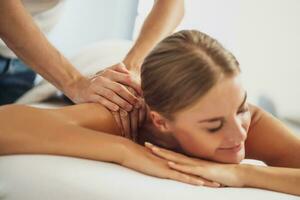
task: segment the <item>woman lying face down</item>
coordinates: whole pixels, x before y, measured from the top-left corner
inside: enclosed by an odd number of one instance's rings
[[[244,146],[251,119],[251,115],[249,107],[246,101],[247,96],[239,75],[240,71],[238,63],[232,54],[226,50],[215,40],[204,34],[197,31],[181,31],[162,41],[148,56],[142,66],[141,81],[142,79],[142,88],[145,100],[150,109],[150,118],[147,123],[153,123],[157,129],[152,135],[150,131],[147,132],[145,137],[153,143],[167,148],[176,149],[189,155],[225,163],[238,163],[244,158],[245,152]]]
[[[195,102],[195,104],[179,111],[170,118],[164,117],[164,115],[154,111],[150,111],[151,122],[148,118],[148,123],[154,123],[156,128],[149,129],[145,125],[145,130],[140,132],[140,143],[147,141],[165,148],[174,150],[192,156],[225,163],[239,163],[245,156],[245,143],[251,120],[251,116],[250,109],[246,102],[246,93],[241,86],[240,78],[237,76],[233,78],[228,78],[222,81],[215,86],[202,98]]]
[[[138,144],[122,136],[122,131],[118,128],[113,116],[105,107],[94,103],[69,106],[57,109],[40,109],[27,106],[13,105],[0,107],[0,155],[17,154],[51,154],[78,157],[108,162],[113,162],[149,175],[176,180],[187,183],[215,187],[222,185],[237,187],[255,187],[299,195],[300,175],[300,139],[296,136],[278,120],[257,107],[247,103],[247,94],[241,82],[239,65],[234,56],[224,48],[215,40],[202,32],[191,30],[185,30],[176,33],[162,40],[145,59],[141,71],[141,85],[147,109],[145,120],[139,129],[137,140]],[[240,163],[244,158],[257,159],[267,163],[267,167],[255,166]],[[157,146],[149,145],[143,146],[145,142],[150,142]]]

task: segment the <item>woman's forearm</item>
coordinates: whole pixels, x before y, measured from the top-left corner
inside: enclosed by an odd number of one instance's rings
[[[252,187],[266,189],[281,192],[297,195],[300,195],[300,169],[292,168],[274,167],[266,166],[260,166],[243,164],[239,166],[241,166],[242,172],[242,178],[244,181],[244,187]]]

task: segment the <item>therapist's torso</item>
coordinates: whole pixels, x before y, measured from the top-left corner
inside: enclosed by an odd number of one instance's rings
[[[43,33],[46,34],[56,25],[60,18],[62,12],[63,6],[65,0],[22,0],[22,2],[26,10],[30,13],[33,18],[33,19]],[[7,58],[16,58],[16,55],[6,46],[4,42],[0,39],[0,55]]]

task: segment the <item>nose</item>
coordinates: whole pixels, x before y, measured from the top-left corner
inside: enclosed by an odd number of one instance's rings
[[[246,140],[247,135],[247,131],[245,127],[244,128],[242,122],[238,119],[234,119],[232,123],[231,123],[229,128],[228,129],[226,136],[227,141],[235,145],[237,145]]]

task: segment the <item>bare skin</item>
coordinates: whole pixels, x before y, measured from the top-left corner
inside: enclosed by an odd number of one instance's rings
[[[180,22],[184,14],[184,2],[181,0],[176,1],[168,0],[159,0],[155,1],[153,8],[147,17],[141,30],[141,33],[133,46],[123,60],[127,69],[127,71],[120,66],[111,67],[115,72],[114,76],[110,74],[96,76],[91,79],[85,77],[54,47],[49,42],[34,22],[32,18],[25,8],[20,0],[6,0],[1,2],[0,11],[2,15],[0,19],[0,37],[20,59],[22,59],[25,63],[51,83],[66,94],[73,102],[78,103],[91,102],[100,103],[112,111],[117,111],[120,107],[126,110],[130,111],[132,106],[137,103],[135,96],[130,93],[126,88],[120,86],[120,84],[127,85],[139,91],[139,86],[132,81],[128,70],[139,71],[144,58],[158,42],[172,32]],[[107,95],[107,90],[111,91]],[[22,37],[19,36],[22,32]],[[110,86],[115,84],[115,87]]]
[[[169,168],[166,160],[152,154],[151,151],[142,146],[137,144],[126,138],[119,136],[121,132],[113,118],[112,114],[103,106],[93,103],[89,103],[65,107],[58,109],[42,109],[19,105],[8,105],[0,107],[0,155],[23,154],[46,154],[70,156],[102,161],[116,163],[143,173],[161,178],[171,179],[194,185],[205,185],[213,187],[217,187],[220,185],[213,182]]]
[[[171,0],[156,0],[151,11],[144,22],[139,35],[133,46],[121,62],[112,66],[106,68],[105,73],[98,73],[92,77],[85,77],[51,44],[40,30],[22,4],[21,0],[6,0],[0,2],[0,11],[1,15],[0,22],[0,37],[15,54],[34,70],[60,90],[75,103],[88,103],[90,102],[99,103],[114,112],[115,118],[119,118],[118,125],[127,136],[135,132],[136,127],[127,129],[135,124],[139,123],[139,117],[143,111],[142,109],[130,113],[130,118],[127,112],[132,111],[135,107],[140,109],[141,103],[137,95],[130,91],[127,86],[135,90],[139,95],[140,89],[139,83],[135,82],[132,74],[139,74],[141,65],[145,57],[160,40],[170,34],[182,20],[184,13],[184,0],[179,0],[175,1]],[[123,110],[123,115],[119,114]],[[22,32],[22,37],[19,36]]]
[[[156,117],[151,117],[152,111],[148,112],[147,118],[139,131],[139,138],[138,143],[143,144],[148,141],[190,156],[172,152],[147,143],[146,148],[120,136],[122,133],[119,129],[110,111],[101,105],[92,103],[70,106],[57,109],[42,109],[19,105],[12,105],[0,107],[0,154],[2,155],[30,153],[64,155],[117,163],[149,175],[177,180],[191,184],[217,187],[221,185],[236,187],[255,187],[300,195],[297,187],[300,183],[300,140],[285,127],[281,122],[257,107],[247,103],[250,114],[233,114],[232,110],[237,109],[243,101],[245,92],[236,79],[228,79],[218,85],[196,104],[194,108],[212,102],[219,95],[228,95],[232,98],[222,112],[241,120],[234,121],[237,127],[241,125],[245,129],[237,129],[233,130],[232,126],[227,134],[225,129],[213,134],[215,138],[206,144],[200,144],[200,136],[204,141],[213,135],[204,133],[193,136],[193,131],[176,125],[176,120],[167,125],[175,132],[161,131],[160,125],[157,125]],[[271,167],[263,167],[239,164],[243,158],[248,158],[261,160]],[[242,141],[243,146],[239,151],[235,152],[223,148]],[[211,115],[217,111],[221,113],[221,107],[213,109],[215,103],[212,108],[198,116]],[[214,121],[201,125],[206,129],[215,127],[219,123]],[[186,111],[192,117],[192,113],[188,108],[176,115],[178,119],[182,116],[186,118]],[[184,142],[182,132],[193,141],[198,141],[199,145],[194,145],[190,141]],[[226,87],[226,93],[222,94],[222,87]],[[246,129],[247,139],[243,135]],[[180,123],[193,123],[189,121]],[[227,137],[229,133],[234,135]],[[269,179],[273,180],[271,185]]]

